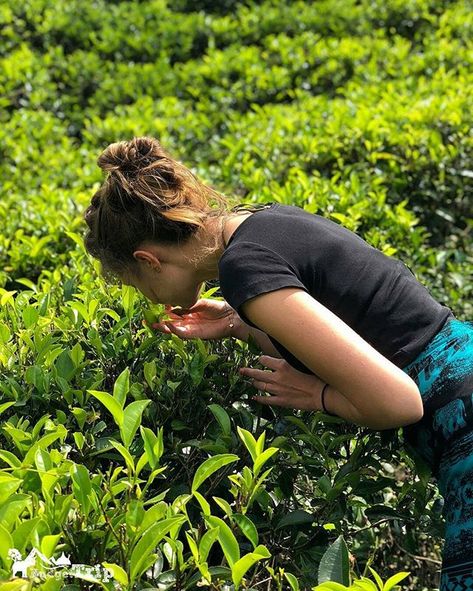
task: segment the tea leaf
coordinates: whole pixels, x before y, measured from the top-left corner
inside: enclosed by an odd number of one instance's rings
[[[149,400],[138,400],[129,404],[123,411],[123,422],[120,429],[123,442],[127,448],[130,446],[142,419],[142,414],[147,405],[152,402]]]
[[[223,434],[227,436],[231,434],[231,424],[230,419],[228,414],[220,405],[216,404],[210,404],[208,407],[218,422],[222,430]]]
[[[246,555],[236,562],[232,567],[232,579],[234,584],[237,589],[244,576],[248,571],[254,564],[259,561],[270,557],[271,555],[267,549],[263,546],[258,546],[255,551]]]
[[[130,559],[130,582],[132,583],[141,575],[144,570],[144,564],[148,559],[150,554],[164,537],[173,527],[182,525],[186,518],[180,515],[168,518],[151,526],[145,530],[138,541],[133,548]]]
[[[128,368],[125,368],[118,377],[115,382],[113,392],[113,398],[117,401],[121,408],[123,408],[126,400],[127,395],[130,389],[130,372]]]
[[[329,547],[325,552],[320,562],[318,570],[318,580],[320,584],[326,581],[332,581],[337,582],[343,585],[350,585],[349,574],[349,558],[348,549],[342,536],[339,536]]]
[[[101,564],[112,574],[113,578],[123,585],[128,586],[129,582],[128,580],[128,576],[125,570],[120,566],[114,563],[102,562]]]
[[[226,559],[231,568],[240,558],[240,552],[237,540],[236,539],[229,526],[220,518],[213,516],[207,516],[206,520],[212,528],[218,528],[219,532],[218,535],[218,539]]]
[[[255,549],[258,544],[259,538],[257,529],[253,522],[246,516],[238,513],[233,513],[232,517],[238,525],[241,531],[249,540],[252,544]]]
[[[239,459],[235,454],[220,454],[207,459],[196,469],[191,488],[192,492],[196,491],[202,484],[206,480],[213,474],[222,467]]]
[[[109,394],[105,392],[92,390],[87,390],[87,392],[99,400],[109,411],[112,415],[114,419],[116,424],[121,427],[124,421],[124,413],[118,401]]]

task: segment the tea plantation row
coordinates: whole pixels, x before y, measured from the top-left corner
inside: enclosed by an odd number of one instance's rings
[[[282,2],[190,1],[25,0],[0,5],[0,500],[0,581],[11,579],[15,547],[23,558],[35,547],[49,561],[64,553],[72,563],[100,567],[62,580],[37,556],[37,580],[0,582],[0,589],[114,589],[197,589],[201,584],[213,589],[309,589],[333,577],[327,566],[334,561],[344,585],[377,572],[384,582],[400,570],[410,572],[401,588],[429,591],[437,587],[443,530],[442,500],[425,467],[405,451],[402,430],[375,432],[326,415],[256,408],[249,400],[253,389],[238,375],[238,368],[258,359],[255,346],[238,341],[190,342],[152,332],[142,321],[149,303],[129,288],[106,284],[83,248],[83,211],[102,179],[95,158],[110,142],[143,134],[155,136],[180,160],[232,201],[293,203],[343,224],[389,255],[401,258],[439,301],[449,306],[460,320],[473,318],[472,189],[472,14],[467,2],[428,0]],[[208,296],[218,298],[217,286],[208,285]]]

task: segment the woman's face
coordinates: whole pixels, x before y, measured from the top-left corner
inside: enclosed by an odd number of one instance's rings
[[[195,283],[188,275],[179,270],[168,268],[158,273],[152,268],[142,270],[139,274],[131,273],[127,274],[123,279],[124,284],[133,286],[137,289],[147,298],[154,303],[166,304],[186,308],[190,307],[198,301],[203,282]]]
[[[153,303],[167,304],[187,308],[192,306],[199,298],[203,282],[191,265],[183,261],[181,257],[167,256],[163,252],[160,257],[157,253],[144,250],[135,252],[136,263],[133,270],[123,274],[122,279],[123,283],[134,287]]]

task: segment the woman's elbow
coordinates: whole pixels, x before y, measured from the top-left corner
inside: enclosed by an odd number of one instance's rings
[[[423,418],[424,414],[424,410],[422,400],[420,397],[420,401],[415,404],[409,419],[405,424],[405,425],[414,424],[418,422]]]
[[[422,398],[419,390],[416,385],[415,385],[409,395],[403,403],[400,409],[399,420],[399,427],[410,425],[418,422],[424,417],[424,408]]]
[[[424,412],[422,397],[416,385],[401,402],[400,400],[396,408],[385,409],[384,420],[379,420],[379,416],[377,417],[376,426],[372,426],[378,430],[385,430],[397,428],[417,423],[423,418]],[[388,416],[391,419],[387,420]]]

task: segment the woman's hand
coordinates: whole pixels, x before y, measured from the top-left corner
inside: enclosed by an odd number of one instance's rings
[[[311,374],[306,374],[297,370],[284,360],[264,355],[259,358],[260,363],[272,371],[261,370],[248,367],[240,368],[240,374],[249,377],[252,381],[252,385],[259,390],[267,392],[272,396],[254,396],[252,399],[262,404],[286,407],[303,410],[322,410],[321,399],[321,392],[325,382],[315,375]]]
[[[209,299],[200,299],[191,307],[187,309],[177,309],[173,310],[172,306],[166,306],[166,310],[170,320],[154,323],[150,326],[161,332],[168,334],[173,333],[183,339],[219,339],[227,337],[235,336],[243,323],[236,311],[232,308],[224,301]]]

